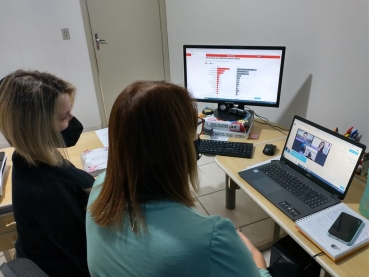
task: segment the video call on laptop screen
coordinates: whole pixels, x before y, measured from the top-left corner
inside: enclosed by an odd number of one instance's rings
[[[297,119],[295,119],[291,129],[290,133],[283,155],[287,159],[298,166],[304,169],[310,174],[315,176],[343,194],[347,186],[359,158],[360,158],[362,149],[352,144]]]

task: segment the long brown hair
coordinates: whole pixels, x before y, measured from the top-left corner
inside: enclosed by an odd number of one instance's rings
[[[109,144],[108,161],[105,180],[102,185],[100,194],[90,207],[91,214],[97,224],[103,227],[122,227],[126,216],[129,218],[132,230],[137,233],[145,223],[141,205],[150,201],[163,201],[168,200],[178,202],[188,206],[193,206],[194,200],[189,183],[196,191],[198,187],[198,181],[196,157],[193,141],[197,125],[197,109],[195,103],[186,89],[176,85],[164,82],[146,82],[140,81],[132,84],[123,90],[114,103],[110,116],[108,126]]]
[[[61,96],[67,93],[70,97],[73,104],[75,92],[75,87],[71,84],[49,73],[36,71],[17,70],[4,78],[0,86],[0,130],[8,141],[16,150],[29,164],[34,165],[39,161],[55,166],[59,166],[63,165],[63,158],[57,148],[64,146],[64,142],[58,127],[57,110]],[[65,149],[59,149],[66,157],[67,155]]]

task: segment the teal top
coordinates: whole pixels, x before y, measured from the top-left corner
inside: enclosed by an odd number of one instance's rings
[[[152,203],[146,204],[144,212],[147,227],[147,231],[138,235],[132,232],[127,219],[122,230],[115,230],[98,226],[92,218],[90,212],[87,212],[86,222],[87,238],[88,265],[91,276],[148,276],[152,277],[183,276],[271,276],[267,270],[257,268],[252,258],[251,253],[239,237],[232,222],[219,216],[205,216],[201,215],[191,208],[179,203],[168,201]],[[105,177],[105,172],[96,179],[93,190],[90,195],[88,205],[92,204],[101,190],[95,187],[101,184]]]

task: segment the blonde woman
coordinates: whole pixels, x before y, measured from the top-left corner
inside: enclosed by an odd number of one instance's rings
[[[7,140],[15,149],[12,159],[12,199],[14,216],[17,224],[18,239],[15,246],[17,257],[23,257],[31,260],[50,276],[89,276],[86,253],[85,216],[88,195],[87,191],[92,185],[95,179],[85,172],[76,168],[60,154],[57,148],[63,148],[73,146],[78,140],[83,128],[82,124],[71,114],[75,92],[75,88],[69,83],[53,75],[36,71],[27,71],[19,70],[5,77],[0,84],[0,130]]]

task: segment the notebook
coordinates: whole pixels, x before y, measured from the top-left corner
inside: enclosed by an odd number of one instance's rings
[[[346,195],[358,165],[366,147],[358,142],[341,135],[299,116],[294,116],[290,130],[279,161],[275,161],[242,171],[237,174],[247,182],[285,214],[294,221],[339,203]]]
[[[307,237],[327,255],[333,260],[337,261],[369,244],[369,221],[351,209],[343,203],[340,203],[296,221],[296,228]],[[353,244],[349,246],[328,235],[328,230],[339,216],[341,212],[345,212],[363,220],[363,226]]]

